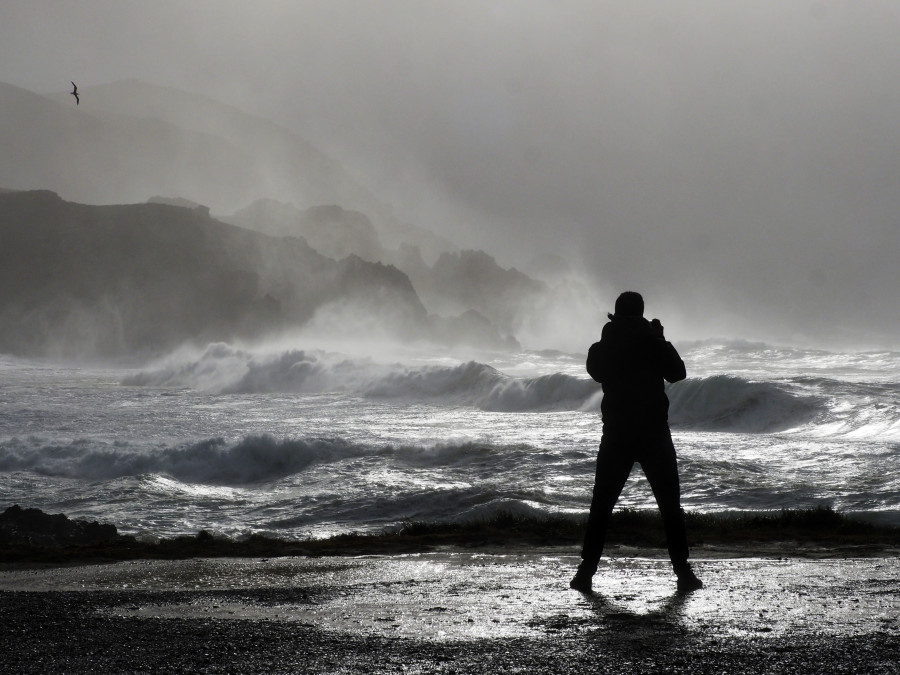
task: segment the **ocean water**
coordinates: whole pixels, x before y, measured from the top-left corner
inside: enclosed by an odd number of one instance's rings
[[[555,352],[461,355],[410,349],[374,356],[371,350],[297,343],[263,347],[212,344],[202,350],[184,350],[140,367],[103,367],[40,362],[0,356],[0,509],[14,504],[117,524],[121,532],[149,536],[192,534],[202,529],[235,537],[258,532],[287,537],[321,537],[341,532],[382,530],[409,521],[471,520],[502,512],[584,515],[588,507],[599,435],[601,390],[584,372],[583,355]],[[677,345],[688,367],[688,380],[669,386],[671,424],[679,460],[684,508],[702,512],[752,511],[823,506],[900,525],[900,352],[839,353],[738,342],[712,341]],[[655,509],[652,493],[636,466],[619,502],[620,507]]]

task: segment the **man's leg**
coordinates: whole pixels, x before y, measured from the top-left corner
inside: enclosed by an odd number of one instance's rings
[[[688,561],[689,553],[684,515],[680,501],[680,484],[677,466],[676,454],[669,430],[666,429],[647,437],[640,453],[641,466],[653,491],[663,521],[670,558],[679,580],[679,588],[683,590],[692,590],[702,585],[692,572]]]
[[[631,450],[623,439],[604,432],[601,441],[597,459],[592,499],[581,556],[582,561],[575,579],[587,580],[587,587],[590,587],[590,579],[596,571],[603,549],[610,515],[629,475],[633,464]],[[574,578],[572,586],[577,587]]]

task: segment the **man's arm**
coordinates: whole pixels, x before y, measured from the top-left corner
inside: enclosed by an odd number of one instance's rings
[[[670,342],[660,339],[660,343],[658,351],[659,355],[659,363],[664,379],[670,383],[676,382],[686,378],[686,369],[683,361],[675,348]]]
[[[601,342],[595,342],[589,349],[586,364],[586,368],[589,375],[596,381],[602,384],[606,374],[604,366],[603,350],[603,346]]]
[[[657,350],[658,365],[665,380],[672,383],[682,380],[686,378],[686,369],[683,361],[674,346],[664,338],[664,329],[661,323],[658,319],[653,319],[650,323],[657,343],[656,352]]]

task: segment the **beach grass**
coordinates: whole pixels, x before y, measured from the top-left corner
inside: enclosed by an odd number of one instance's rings
[[[713,545],[738,547],[771,542],[788,543],[793,542],[807,546],[869,546],[900,547],[900,527],[878,524],[869,520],[840,513],[828,505],[806,509],[785,509],[776,511],[713,513],[686,511],[685,518],[691,546]],[[493,544],[505,541],[530,545],[559,545],[580,544],[584,534],[585,516],[562,515],[539,517],[501,513],[490,519],[458,523],[408,522],[396,534],[408,537],[454,539],[465,545]],[[661,518],[657,510],[620,509],[611,514],[606,542],[612,545],[665,548],[665,538]]]
[[[501,512],[492,517],[461,522],[426,522],[411,520],[381,531],[346,533],[323,539],[285,539],[257,534],[235,539],[206,532],[151,541],[118,535],[110,540],[86,545],[46,546],[23,541],[5,543],[0,549],[0,563],[37,562],[56,563],[83,560],[179,559],[199,557],[256,557],[357,555],[410,553],[452,548],[497,551],[518,548],[570,547],[577,550],[582,540],[586,517],[570,515],[532,516]],[[723,513],[685,512],[691,547],[720,547],[750,555],[777,544],[782,551],[808,555],[816,550],[829,551],[836,555],[875,555],[880,552],[900,550],[900,527],[881,525],[825,507],[809,508],[763,512]],[[665,537],[658,511],[623,509],[613,512],[607,535],[607,545],[642,549],[665,549]]]

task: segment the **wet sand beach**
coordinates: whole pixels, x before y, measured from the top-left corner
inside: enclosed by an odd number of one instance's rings
[[[694,550],[695,567],[706,586],[692,594],[677,594],[669,564],[659,550],[619,548],[600,565],[593,595],[583,595],[566,587],[577,561],[572,549],[558,548],[479,552],[454,549],[414,554],[364,556],[148,560],[55,566],[7,565],[0,568],[0,660],[3,672],[151,672],[500,673],[506,672],[713,673],[900,673],[900,559],[892,554],[870,557],[746,557],[711,548]]]

